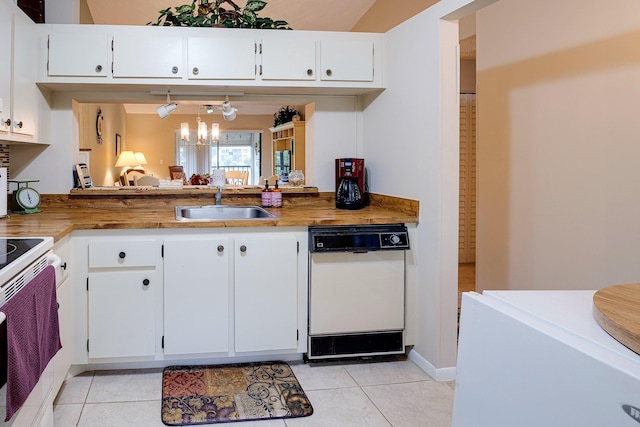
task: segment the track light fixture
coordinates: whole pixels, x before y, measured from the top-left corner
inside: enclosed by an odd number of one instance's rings
[[[231,106],[231,105],[227,95],[226,99],[221,106],[211,105],[203,105],[206,110],[207,114],[213,113],[213,111],[218,109],[221,110],[223,117],[225,121],[231,121],[235,119],[236,115],[237,109]]]
[[[177,104],[172,102],[171,103],[169,91],[168,93],[167,91],[167,103],[157,108],[157,112],[160,118],[164,119],[170,115],[172,111],[173,111],[177,108]]]

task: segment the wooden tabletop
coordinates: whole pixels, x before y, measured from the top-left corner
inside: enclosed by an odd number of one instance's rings
[[[594,294],[593,301],[594,305],[593,312],[595,318],[598,324],[614,338],[633,351],[640,354],[640,284],[626,284],[612,286],[599,290]]]
[[[285,226],[342,225],[379,224],[402,223],[416,223],[418,219],[418,203],[412,200],[383,196],[373,196],[370,205],[360,210],[350,210],[336,209],[334,199],[324,194],[307,195],[303,194],[296,198],[285,196],[283,208],[267,208],[267,210],[277,215],[277,219],[215,221],[196,222],[180,221],[175,219],[175,206],[211,204],[212,200],[191,196],[178,198],[138,197],[133,196],[121,197],[75,197],[71,195],[44,195],[40,213],[30,214],[13,214],[8,218],[0,219],[0,236],[9,237],[42,236],[52,236],[56,242],[74,230],[172,228],[260,227]],[[223,204],[259,205],[259,193],[248,198],[223,197]]]

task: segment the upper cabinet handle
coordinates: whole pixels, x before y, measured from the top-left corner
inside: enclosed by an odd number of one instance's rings
[[[122,251],[121,251],[118,256],[119,256],[120,259],[124,259],[126,257],[126,253]]]
[[[95,68],[95,70],[98,74],[99,73],[102,71],[103,67],[101,65],[97,65]]]
[[[332,76],[332,71],[331,69],[327,69],[326,71],[326,75],[328,76]]]
[[[199,73],[199,69],[198,67],[194,67],[192,71],[192,72],[194,75],[198,75]]]
[[[313,75],[313,71],[310,67],[308,70],[307,68],[307,74],[308,76],[312,76]]]
[[[245,253],[247,249],[245,245],[241,245],[240,250],[243,253]]]
[[[173,66],[171,71],[172,71],[173,74],[177,74],[179,70],[180,69],[176,66]]]
[[[221,253],[224,251],[224,247],[223,245],[219,245],[217,248],[217,250],[220,254]]]

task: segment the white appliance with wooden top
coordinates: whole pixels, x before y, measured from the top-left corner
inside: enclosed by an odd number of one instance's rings
[[[640,422],[640,356],[621,344],[598,325],[593,315],[593,291],[485,291],[482,295],[475,293],[464,293],[462,299],[456,384],[454,398],[453,427],[481,426],[504,427],[576,426],[585,427],[618,426],[638,427]]]

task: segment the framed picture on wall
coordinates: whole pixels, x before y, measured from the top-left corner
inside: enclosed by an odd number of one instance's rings
[[[117,133],[116,132],[115,143],[115,153],[116,157],[119,156],[122,150],[122,146],[121,135]]]

